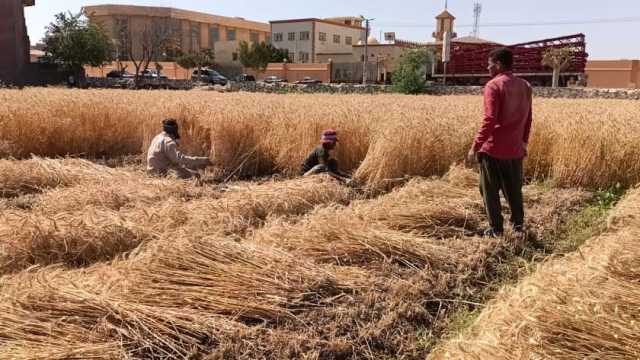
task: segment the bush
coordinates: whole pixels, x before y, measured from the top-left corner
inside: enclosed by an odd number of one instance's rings
[[[430,71],[433,60],[433,55],[430,51],[422,49],[415,49],[405,53],[400,61],[397,69],[394,73],[392,79],[394,89],[399,92],[406,94],[417,94],[423,92],[425,85],[427,72]]]

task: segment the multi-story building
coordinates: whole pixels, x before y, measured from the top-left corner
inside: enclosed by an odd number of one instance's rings
[[[271,21],[271,35],[273,45],[280,49],[286,49],[289,54],[289,61],[297,63],[312,63],[319,62],[322,55],[331,54],[352,54],[352,46],[365,39],[366,30],[362,26],[362,19],[355,17],[344,17],[340,18],[322,19],[312,18]]]
[[[241,41],[252,42],[270,41],[270,29],[269,24],[251,21],[236,17],[226,17],[191,11],[171,8],[122,5],[98,5],[84,7],[84,11],[90,20],[101,25],[108,33],[115,43],[119,39],[121,32],[129,33],[131,39],[141,39],[133,34],[139,34],[149,29],[168,28],[176,47],[184,52],[195,52],[201,49],[213,49],[216,63],[225,66],[240,66],[239,57],[239,45]],[[134,55],[142,53],[142,44],[138,42],[130,45]]]
[[[33,6],[36,0],[4,0],[0,2],[0,50],[0,81],[6,83],[22,85],[23,81],[23,70],[25,65],[29,63],[30,59],[29,52],[30,46],[24,16],[24,6]]]

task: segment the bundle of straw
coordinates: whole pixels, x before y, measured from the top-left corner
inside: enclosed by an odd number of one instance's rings
[[[0,159],[0,197],[8,197],[17,196],[21,194],[39,192],[46,188],[54,188],[60,186],[67,186],[87,182],[93,182],[111,180],[117,178],[124,179],[132,176],[129,172],[113,169],[84,160],[76,159],[62,159],[58,160],[35,157],[29,160],[20,161]]]
[[[639,224],[634,220],[637,216],[640,191],[636,190],[621,203],[615,212],[616,224],[608,233],[591,240],[575,254],[543,265],[536,273],[512,289],[505,289],[481,315],[466,335],[447,344],[431,358],[466,358],[473,359],[496,358],[502,359],[541,358],[569,359],[586,358],[626,359],[640,356],[640,290],[640,264],[637,256],[640,246],[636,240],[640,234]],[[627,225],[619,227],[625,220]]]
[[[87,209],[77,212],[66,212],[48,216],[25,212],[14,212],[2,214],[0,218],[0,273],[14,272],[35,265],[45,265],[62,263],[72,266],[85,266],[98,261],[105,261],[134,248],[143,241],[149,240],[154,236],[143,228],[121,217],[117,212],[92,209]]]
[[[328,295],[335,295],[339,288],[333,276],[314,265],[283,252],[271,248],[236,242],[220,237],[194,239],[183,234],[176,233],[156,242],[152,247],[132,259],[133,265],[128,271],[132,279],[131,286],[125,297],[133,302],[141,302],[150,306],[189,309],[211,313],[229,315],[237,318],[251,320],[272,320],[282,317],[290,317],[294,308],[317,305],[318,300]]]

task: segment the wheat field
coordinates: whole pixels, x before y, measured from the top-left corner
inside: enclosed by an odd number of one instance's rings
[[[482,98],[469,96],[449,97],[416,97],[397,95],[367,96],[232,94],[210,92],[78,91],[48,89],[31,89],[23,91],[0,90],[0,156],[22,158],[34,155],[47,157],[68,155],[95,158],[108,158],[144,152],[149,141],[159,130],[161,120],[167,117],[178,118],[186,135],[182,145],[186,151],[199,155],[209,154],[218,167],[230,174],[252,177],[275,173],[296,174],[302,160],[316,143],[322,128],[337,128],[340,140],[337,156],[342,168],[374,187],[382,187],[391,179],[407,176],[443,175],[452,164],[463,160],[481,119]],[[570,187],[604,188],[617,183],[628,187],[640,181],[640,126],[638,105],[632,101],[608,100],[534,99],[534,124],[526,167],[527,175],[532,178],[549,179],[559,185]]]
[[[531,237],[528,244],[509,234],[496,240],[476,235],[487,225],[474,170],[460,165],[481,119],[482,98],[469,96],[452,97],[223,94],[205,91],[191,92],[30,89],[0,91],[0,340],[0,358],[21,359],[327,359],[523,358],[530,357],[580,359],[597,346],[607,358],[625,359],[638,357],[636,247],[640,199],[636,189],[616,208],[605,233],[559,263],[548,262],[514,288],[504,288],[490,305],[479,304],[509,258],[531,252],[543,258],[547,244],[569,218],[593,202],[595,189],[633,186],[640,181],[640,129],[635,102],[535,99],[534,127],[526,167],[525,207]],[[185,153],[211,156],[215,166],[206,174],[227,181],[204,184],[172,178],[149,178],[140,157],[165,116],[180,120]],[[340,141],[336,154],[340,165],[363,183],[363,188],[349,188],[327,176],[297,178],[299,163],[317,142],[322,128],[337,128]],[[483,312],[466,334],[442,343],[461,305],[478,307]],[[508,326],[521,321],[528,337]],[[566,302],[566,296],[579,299],[575,304]],[[541,289],[554,278],[551,289]]]

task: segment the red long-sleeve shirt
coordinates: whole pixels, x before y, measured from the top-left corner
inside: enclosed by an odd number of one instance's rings
[[[505,72],[498,75],[488,82],[484,91],[484,109],[485,113],[483,123],[475,139],[473,150],[477,152],[484,153],[499,159],[517,159],[526,157],[525,148],[528,142],[532,121],[532,89],[528,82],[515,76],[510,72]]]

